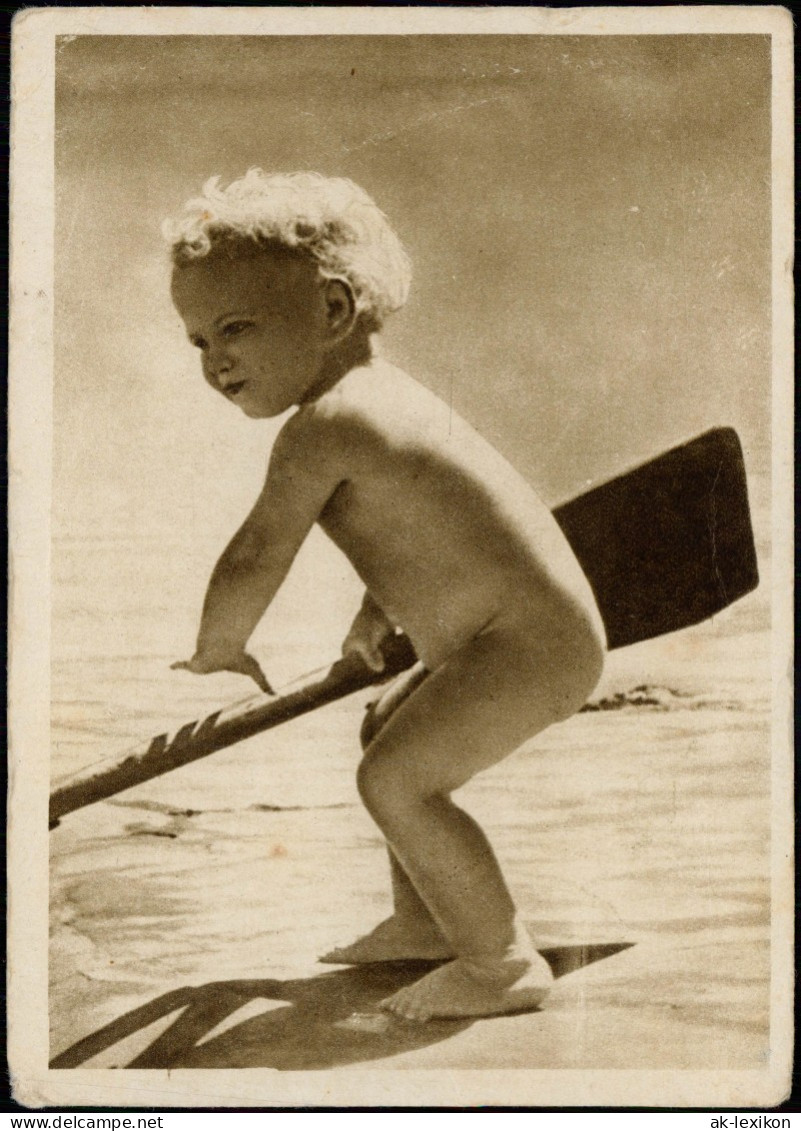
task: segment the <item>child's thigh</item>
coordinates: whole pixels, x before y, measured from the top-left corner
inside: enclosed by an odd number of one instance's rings
[[[419,686],[430,674],[427,668],[420,661],[396,677],[381,693],[378,699],[369,703],[361,730],[361,745],[366,749],[396,710]]]
[[[501,760],[528,739],[579,708],[582,696],[566,692],[568,662],[548,650],[532,645],[530,632],[500,628],[486,631],[469,642],[415,688],[392,712],[367,748],[361,774],[377,779],[394,780],[399,787],[424,796],[449,792],[461,786],[475,774]]]

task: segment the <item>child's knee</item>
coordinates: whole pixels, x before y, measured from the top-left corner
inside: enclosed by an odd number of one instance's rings
[[[377,819],[387,803],[391,804],[390,795],[395,793],[397,786],[392,780],[393,775],[387,772],[384,761],[371,756],[368,752],[362,760],[357,770],[356,781],[358,792],[367,810]]]
[[[433,788],[429,788],[411,772],[408,763],[396,750],[392,756],[374,746],[364,757],[357,770],[357,787],[361,798],[368,811],[382,828],[403,820],[404,811],[415,809],[436,793]]]

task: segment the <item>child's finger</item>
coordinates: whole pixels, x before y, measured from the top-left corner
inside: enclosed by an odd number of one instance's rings
[[[347,648],[342,650],[346,654],[355,652],[360,656],[368,668],[373,671],[378,672],[382,671],[385,666],[385,661],[378,645],[371,644],[363,640],[353,640]]]
[[[187,661],[178,661],[170,665],[172,670],[186,670],[194,674],[208,674],[214,671],[221,670],[220,666],[216,666],[201,658],[195,656]]]
[[[379,646],[373,646],[363,650],[362,654],[368,667],[375,672],[381,672],[385,666],[385,660]]]
[[[341,648],[341,652],[344,657],[351,653],[360,651],[359,644],[357,640],[350,634],[344,639]]]
[[[252,678],[259,688],[266,693],[271,694],[275,694],[269,682],[263,672],[257,660],[252,656],[248,654],[244,654],[241,663],[234,669]]]

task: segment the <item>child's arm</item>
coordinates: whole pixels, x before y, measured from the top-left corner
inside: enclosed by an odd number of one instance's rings
[[[265,483],[257,502],[215,566],[207,589],[195,653],[191,660],[172,665],[198,673],[230,670],[249,675],[265,690],[271,690],[255,659],[244,651],[247,641],[282,583],[295,556],[310,529],[341,480],[330,440],[314,422],[299,414],[288,421],[275,443]]]
[[[368,666],[376,672],[384,669],[384,659],[381,652],[381,644],[389,636],[394,634],[395,627],[372,597],[370,593],[366,591],[361,607],[342,645],[342,654],[346,655],[355,652],[361,655]]]

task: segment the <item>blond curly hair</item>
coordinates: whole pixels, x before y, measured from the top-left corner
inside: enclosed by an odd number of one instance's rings
[[[366,192],[347,179],[304,172],[269,174],[253,167],[244,176],[221,189],[219,176],[205,181],[201,195],[188,201],[179,217],[164,222],[163,232],[170,245],[174,266],[183,267],[218,250],[236,255],[245,246],[278,247],[310,256],[316,263],[322,277],[346,279],[353,292],[357,313],[368,330],[379,330],[386,316],[405,305],[412,275],[409,258],[388,220]]]

